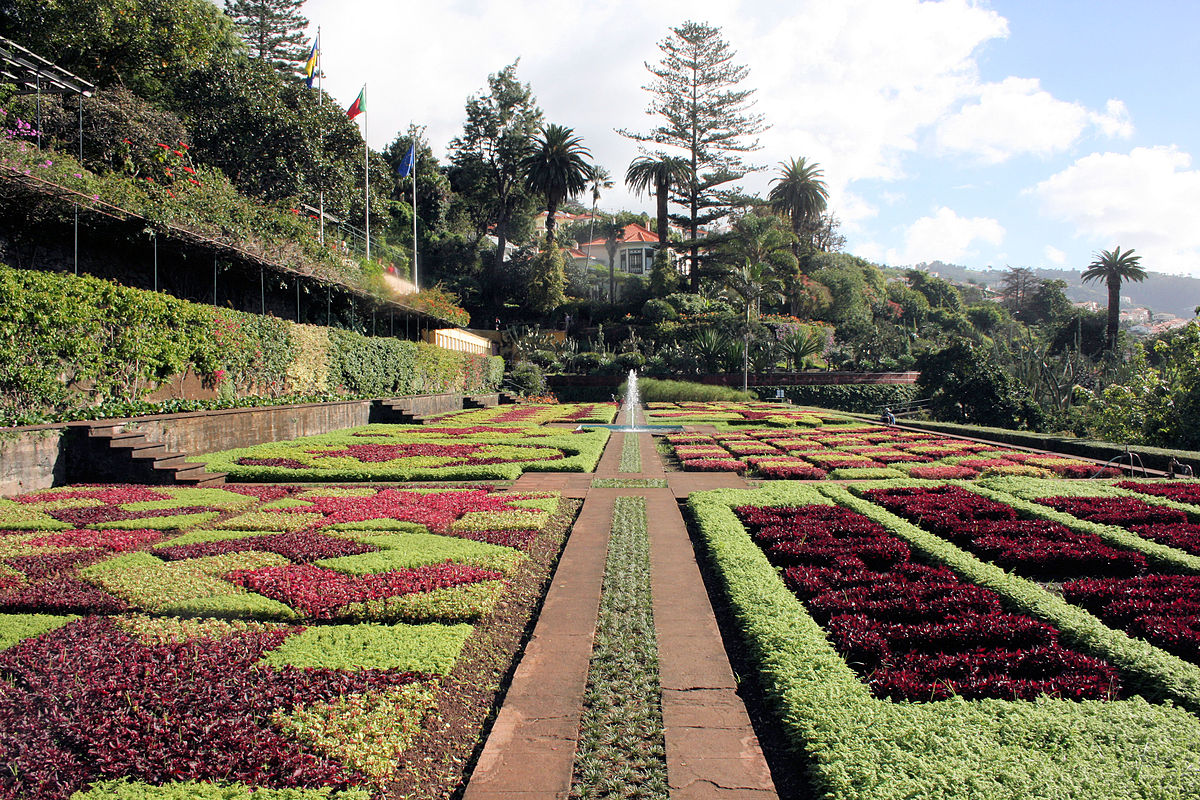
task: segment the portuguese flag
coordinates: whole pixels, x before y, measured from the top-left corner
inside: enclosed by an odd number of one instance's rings
[[[354,102],[350,107],[347,112],[349,118],[353,119],[366,111],[365,100],[365,85]]]

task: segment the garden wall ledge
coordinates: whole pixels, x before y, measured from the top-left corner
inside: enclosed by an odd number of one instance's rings
[[[371,423],[382,401],[366,399],[247,408],[209,410],[102,420],[91,420],[0,429],[0,496],[70,483],[122,481],[122,461],[110,452],[106,441],[89,436],[94,429],[144,433],[146,439],[176,453],[194,455],[325,433]],[[445,393],[394,398],[409,412],[420,416],[463,409],[463,395]]]
[[[817,385],[873,384],[914,384],[920,376],[920,372],[856,372],[815,370],[799,372],[749,373],[748,380],[749,386],[794,386]],[[547,374],[547,380],[552,388],[565,387],[614,387],[620,385],[627,377],[626,373],[605,375]],[[744,374],[737,373],[715,373],[697,376],[670,376],[679,379],[695,381],[706,384],[716,384],[741,387]]]

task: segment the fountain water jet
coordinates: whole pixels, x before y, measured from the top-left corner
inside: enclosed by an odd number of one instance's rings
[[[622,401],[622,409],[627,409],[626,424],[594,425],[581,425],[579,429],[590,428],[605,428],[615,432],[636,433],[665,433],[682,431],[684,427],[677,425],[637,425],[637,415],[640,409],[640,395],[638,389],[638,379],[636,371],[631,369],[628,374],[625,395]]]

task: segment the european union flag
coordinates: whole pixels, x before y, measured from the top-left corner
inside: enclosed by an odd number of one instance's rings
[[[407,177],[413,169],[415,157],[415,143],[410,146],[409,150],[405,155],[396,169],[400,178]]]

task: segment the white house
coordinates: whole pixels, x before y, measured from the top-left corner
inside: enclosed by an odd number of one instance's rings
[[[648,229],[635,223],[626,225],[618,242],[614,265],[616,271],[633,275],[648,275],[651,270],[659,236]],[[600,238],[579,245],[578,249],[571,251],[571,256],[578,262],[582,261],[586,266],[601,266],[606,268],[609,264],[609,255],[604,238]]]

